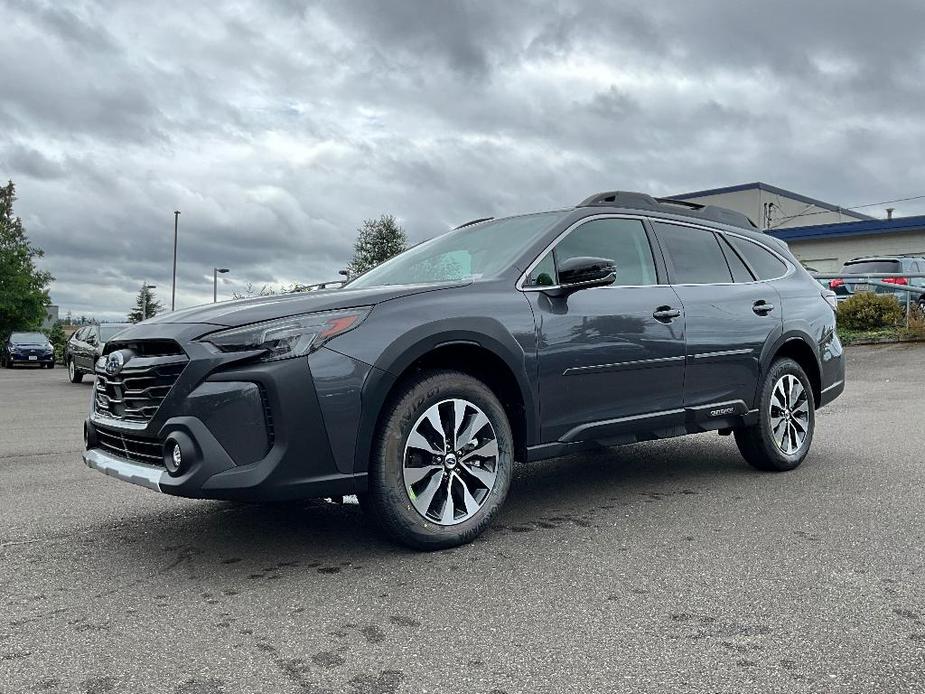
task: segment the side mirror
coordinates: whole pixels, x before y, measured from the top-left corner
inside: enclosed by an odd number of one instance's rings
[[[613,260],[609,259],[593,257],[573,257],[562,262],[558,267],[558,277],[559,283],[556,294],[561,296],[581,289],[609,285],[615,281],[616,266]]]

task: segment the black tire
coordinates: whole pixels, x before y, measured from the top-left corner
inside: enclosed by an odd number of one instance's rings
[[[513,464],[513,436],[504,408],[490,389],[480,381],[464,373],[440,370],[422,373],[405,384],[382,410],[370,462],[368,493],[360,495],[360,505],[371,521],[391,539],[416,549],[435,550],[457,546],[470,542],[485,530],[506,498],[510,486]],[[449,399],[462,399],[481,409],[491,425],[497,445],[494,482],[478,509],[468,518],[452,525],[443,525],[430,520],[416,510],[403,477],[405,446],[414,426],[429,408]],[[441,475],[452,484],[452,473],[437,471],[431,480]]]
[[[811,447],[815,422],[815,401],[810,381],[801,366],[792,359],[782,358],[773,362],[763,381],[759,397],[759,420],[754,426],[737,428],[734,432],[736,442],[741,453],[748,463],[759,470],[779,472],[793,470],[802,463]],[[780,414],[779,408],[772,406],[772,393],[779,382],[786,376],[794,377],[802,387],[807,407],[805,419],[797,415],[789,419],[794,422],[794,436],[798,436],[799,425],[805,426],[805,436],[800,445],[791,452],[785,451],[775,438],[772,422],[772,413]],[[778,423],[779,440],[785,440],[787,447],[794,443],[787,432],[787,417],[773,417]]]
[[[45,368],[52,369],[56,366],[55,365],[52,361],[52,363],[48,363]]]
[[[3,364],[4,368],[11,369],[13,368],[13,363],[7,358],[3,359]]]
[[[76,367],[74,363],[73,358],[67,360],[68,373],[69,381],[72,383],[81,383],[83,379],[84,373]]]

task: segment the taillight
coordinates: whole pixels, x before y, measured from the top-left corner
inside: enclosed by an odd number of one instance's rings
[[[822,296],[832,309],[837,312],[838,302],[835,293],[831,291],[822,291]]]
[[[908,279],[904,277],[888,277],[882,279],[883,284],[884,283],[898,285],[908,285]]]
[[[838,278],[830,280],[829,285],[830,289],[836,289],[837,287],[844,286],[845,283],[843,279]]]

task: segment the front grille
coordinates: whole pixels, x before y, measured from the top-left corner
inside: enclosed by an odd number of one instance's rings
[[[159,441],[152,439],[141,437],[135,434],[123,432],[96,425],[97,440],[101,448],[119,457],[136,462],[163,467],[162,447]]]
[[[124,366],[117,374],[108,374],[103,364],[96,369],[95,404],[97,413],[111,419],[144,423],[150,421],[169,392],[188,362],[188,357],[175,345],[174,354],[164,354],[162,349],[156,350],[161,353],[156,356],[139,356],[150,352],[137,347],[145,343],[137,343],[129,347],[120,349],[119,345],[107,349],[107,354],[119,349],[126,357]]]

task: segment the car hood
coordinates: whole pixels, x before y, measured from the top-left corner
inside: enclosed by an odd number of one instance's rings
[[[300,314],[360,306],[370,306],[399,297],[465,285],[469,282],[456,282],[435,284],[399,285],[355,289],[344,288],[268,296],[203,305],[173,312],[165,312],[143,322],[143,324],[178,323],[212,324],[222,326],[233,327]]]

